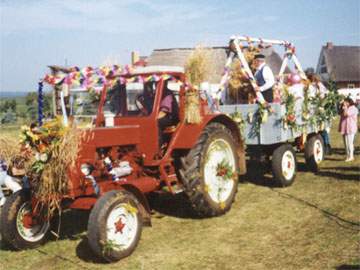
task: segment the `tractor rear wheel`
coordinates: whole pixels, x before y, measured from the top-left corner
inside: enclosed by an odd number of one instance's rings
[[[7,199],[1,211],[1,223],[0,225],[2,238],[16,249],[23,249],[34,248],[44,243],[47,239],[50,233],[51,224],[50,221],[42,217],[32,217],[31,204],[28,193],[25,190],[21,190],[10,195]]]
[[[135,196],[129,192],[113,190],[108,192],[99,198],[90,214],[88,225],[88,233],[87,233],[89,244],[94,253],[101,258],[109,262],[117,261],[131,254],[134,250],[139,242],[142,230],[142,220],[139,211],[139,203]]]
[[[320,163],[324,160],[324,152],[325,154],[324,147],[324,143],[322,137],[318,134],[309,138],[305,145],[305,156],[306,164],[309,169],[314,172],[318,172]]]
[[[238,177],[239,165],[237,151],[237,144],[230,131],[224,125],[217,123],[210,123],[203,131],[196,144],[185,157],[181,159],[182,168],[178,170],[183,182],[185,192],[190,201],[193,208],[198,215],[204,217],[208,217],[221,215],[225,213],[230,209],[235,197],[238,186]]]

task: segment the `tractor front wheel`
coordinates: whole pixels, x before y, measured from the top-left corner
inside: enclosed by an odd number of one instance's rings
[[[217,216],[223,214],[229,210],[234,200],[238,186],[238,175],[239,165],[237,151],[237,143],[233,137],[230,130],[223,125],[218,123],[210,123],[203,131],[199,138],[197,143],[190,151],[187,156],[181,159],[182,167],[179,171],[181,177],[185,188],[185,192],[190,201],[193,208],[198,215],[205,217]]]
[[[117,261],[131,254],[134,250],[139,242],[142,230],[142,220],[139,211],[139,203],[135,196],[129,192],[125,191],[118,191],[114,190],[108,192],[101,197],[96,203],[90,214],[88,225],[88,240],[90,246],[96,255],[109,262]]]
[[[7,199],[1,211],[1,226],[0,224],[2,238],[16,249],[21,249],[34,248],[44,243],[48,237],[50,232],[50,221],[41,216],[36,218],[32,214],[31,203],[28,195],[25,190],[21,190],[10,195]]]

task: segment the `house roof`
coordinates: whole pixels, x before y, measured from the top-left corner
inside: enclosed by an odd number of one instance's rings
[[[194,48],[169,48],[167,49],[155,49],[147,59],[147,65],[157,65],[178,66],[185,67],[187,60],[190,55],[194,50]],[[211,63],[213,63],[213,71],[210,77],[211,78],[210,83],[219,83],[224,70],[225,65],[227,57],[227,51],[228,47],[209,47],[203,49],[209,49],[210,53]],[[266,61],[271,68],[274,74],[278,74],[279,73],[282,61],[281,57],[271,48],[268,48],[261,51],[266,57]]]
[[[324,46],[322,48],[322,52],[324,55],[328,73],[334,81],[338,82],[345,81],[360,81],[360,46],[334,46],[330,47]]]

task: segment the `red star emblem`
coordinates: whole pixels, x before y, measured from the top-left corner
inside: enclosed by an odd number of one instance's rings
[[[115,232],[118,233],[118,232],[123,233],[123,228],[124,230],[125,225],[122,221],[120,217],[119,220],[116,222],[115,222],[114,226],[115,224]]]

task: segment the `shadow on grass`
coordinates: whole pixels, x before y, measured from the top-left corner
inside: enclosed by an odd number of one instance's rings
[[[88,242],[88,241],[87,237],[84,236],[77,246],[76,249],[76,253],[77,257],[83,261],[90,263],[103,264],[107,264],[107,262],[103,260],[93,253]]]
[[[360,266],[359,264],[353,265],[344,264],[342,265],[341,265],[337,267],[336,266],[336,270],[360,270]]]
[[[327,170],[332,170],[347,171],[351,171],[358,172],[360,176],[360,167],[358,166],[354,166],[346,167],[342,166],[340,167],[326,167]]]
[[[263,186],[272,187],[276,187],[276,185],[271,176],[265,175],[266,174],[270,172],[271,172],[271,168],[269,164],[264,163],[252,160],[248,160],[247,163],[247,172],[246,174],[241,176],[240,179],[241,182],[248,182],[256,185]]]
[[[356,181],[360,181],[360,174],[345,174],[337,172],[330,171],[326,171],[322,170],[324,171],[320,171],[315,175],[327,177],[334,178],[338,180]]]
[[[88,220],[90,212],[88,211],[74,210],[70,210],[62,213],[60,221],[60,229],[59,240],[77,240],[82,238],[82,235],[87,229]],[[59,228],[57,227],[56,226],[55,231],[57,234],[56,230]]]
[[[345,148],[332,148],[332,151],[331,149],[332,154],[339,155],[345,155]],[[355,155],[360,155],[360,147],[355,147],[354,152]]]
[[[162,194],[153,194],[148,198],[151,209],[152,209],[161,214],[160,216],[156,214],[152,218],[159,218],[163,215],[186,219],[195,219],[199,218],[193,210],[188,199],[184,193],[173,195],[166,193]]]

